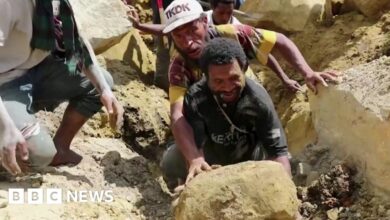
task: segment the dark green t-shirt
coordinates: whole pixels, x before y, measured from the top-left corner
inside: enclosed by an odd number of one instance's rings
[[[207,85],[206,81],[204,78],[189,89],[185,95],[183,111],[185,117],[193,129],[196,143],[199,148],[203,148],[206,154],[210,152],[218,158],[212,158],[222,165],[235,163],[252,159],[253,152],[256,146],[261,146],[261,150],[265,152],[269,157],[273,157],[287,155],[287,146],[285,134],[271,99],[265,89],[259,84],[250,79],[246,78],[246,84],[240,98],[234,105],[230,106],[220,103],[220,108],[218,105]],[[226,113],[232,123],[230,123],[224,115],[221,109]],[[209,155],[205,155],[206,159]],[[239,129],[233,128],[238,127]]]

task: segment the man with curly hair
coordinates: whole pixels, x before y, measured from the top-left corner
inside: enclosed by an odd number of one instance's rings
[[[287,142],[282,126],[269,95],[261,85],[246,77],[244,73],[248,66],[248,60],[240,44],[231,39],[223,38],[217,38],[208,42],[200,57],[200,66],[205,76],[188,90],[184,98],[183,111],[184,116],[192,128],[196,146],[194,150],[201,152],[200,159],[204,162],[196,170],[187,172],[186,161],[178,148],[174,145],[167,150],[162,161],[162,167],[166,178],[173,180],[178,178],[189,181],[197,174],[205,170],[210,170],[212,165],[226,165],[251,160],[269,159],[281,163],[287,173],[291,175],[290,165],[287,155]]]

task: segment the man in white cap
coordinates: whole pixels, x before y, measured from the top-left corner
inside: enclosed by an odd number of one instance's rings
[[[194,139],[193,131],[183,115],[183,100],[187,89],[201,78],[202,74],[198,64],[198,60],[207,41],[217,37],[225,37],[234,39],[238,41],[244,50],[248,58],[256,58],[261,64],[266,65],[276,72],[282,71],[270,53],[277,49],[289,63],[302,74],[306,81],[308,87],[316,93],[316,87],[317,83],[327,86],[326,80],[335,80],[337,74],[333,72],[314,72],[306,62],[302,55],[294,43],[282,34],[245,25],[233,25],[207,26],[207,19],[204,14],[201,6],[196,0],[175,0],[169,5],[165,11],[167,22],[163,32],[171,36],[178,53],[171,61],[169,72],[170,87],[169,90],[169,96],[171,107],[171,124],[176,143],[179,149],[186,161],[188,166],[188,176],[192,177],[198,173],[210,168],[203,156],[203,152],[197,148]],[[170,149],[168,149],[163,158],[162,162],[163,170],[165,161],[169,160],[169,155]]]

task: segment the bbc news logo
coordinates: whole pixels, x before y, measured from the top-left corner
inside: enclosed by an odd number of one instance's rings
[[[89,190],[80,190],[76,191],[64,190],[57,188],[45,188],[47,189],[39,188],[28,188],[26,193],[23,188],[10,188],[8,191],[8,200],[9,204],[58,204],[76,202],[83,203],[87,202],[102,203],[109,203],[114,201],[112,190],[93,191]]]

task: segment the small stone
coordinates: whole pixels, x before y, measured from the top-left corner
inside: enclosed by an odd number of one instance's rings
[[[350,209],[352,212],[356,212],[358,208],[357,205],[352,205]]]
[[[339,219],[347,218],[348,217],[348,213],[344,212],[340,213],[339,214]]]
[[[118,165],[121,159],[121,156],[119,152],[115,151],[110,151],[105,154],[101,160],[101,164],[104,166],[114,165]]]
[[[362,217],[361,216],[361,213],[355,213],[355,217],[358,218]]]
[[[386,210],[384,206],[383,205],[379,205],[377,211],[377,212],[380,216],[384,216],[386,214]]]
[[[377,203],[378,202],[378,198],[374,197],[368,202],[373,205]]]
[[[325,213],[327,213],[327,218],[328,216],[329,220],[337,220],[339,215],[339,210],[338,208],[334,208],[329,210]]]
[[[37,188],[41,187],[42,182],[38,181],[34,181],[31,183],[31,187],[33,188]]]
[[[311,183],[319,178],[320,174],[318,171],[311,171],[307,177],[306,180],[306,186],[309,186]]]
[[[300,162],[299,164],[298,162],[297,171],[297,175],[302,176],[306,176],[304,177],[308,176],[308,175],[311,171],[312,169],[310,165],[306,163]]]
[[[4,201],[0,202],[0,209],[3,208],[7,207],[8,206],[8,202],[7,201]]]

